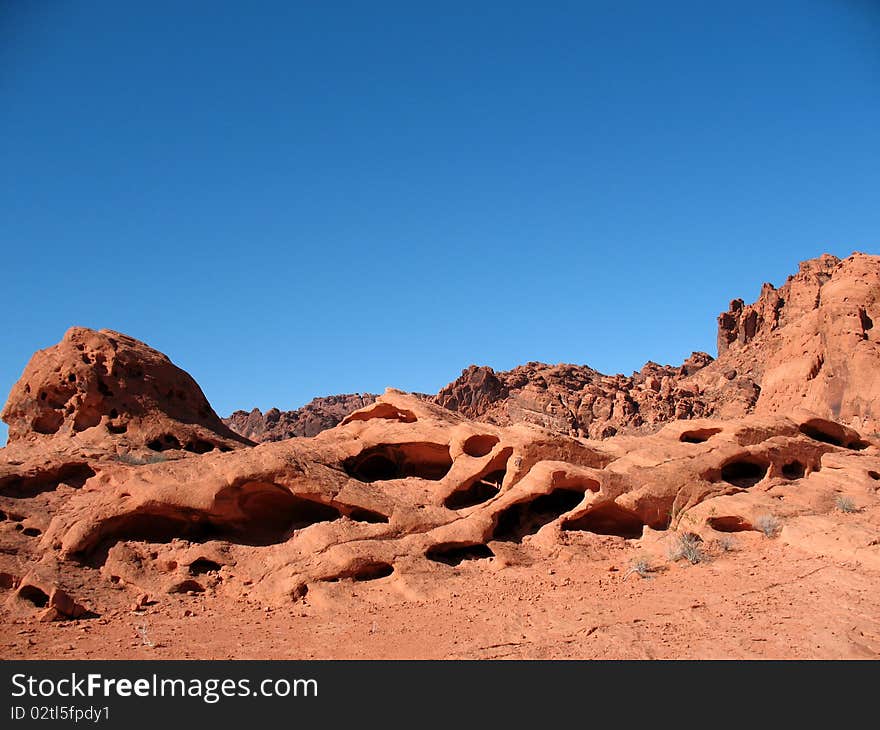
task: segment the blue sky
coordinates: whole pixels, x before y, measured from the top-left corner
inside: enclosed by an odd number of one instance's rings
[[[317,395],[395,387],[434,392],[472,362],[505,369],[530,360],[586,363],[607,372],[632,372],[649,359],[677,364],[695,348],[715,352],[715,317],[735,296],[753,300],[765,279],[779,285],[803,258],[862,250],[878,254],[880,158],[880,8],[875,0],[665,1],[386,3],[388,2],[57,2],[0,4],[0,236],[4,305],[0,311],[0,390],[7,393],[34,350],[54,344],[71,324],[116,329],[146,341],[193,374],[221,415],[238,408],[297,407]]]

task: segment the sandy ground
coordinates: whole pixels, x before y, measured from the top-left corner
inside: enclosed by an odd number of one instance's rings
[[[560,550],[529,565],[500,566],[495,559],[466,562],[429,577],[397,575],[368,582],[343,582],[313,586],[304,600],[280,609],[206,594],[162,596],[142,611],[116,610],[88,620],[39,623],[5,608],[0,609],[0,657],[7,659],[342,659],[504,659],[585,658],[608,659],[751,659],[755,658],[868,659],[880,656],[880,574],[861,566],[809,555],[779,541],[746,534],[731,552],[716,551],[707,562],[695,565],[654,560],[648,579],[627,571],[640,550],[630,543],[610,547],[602,560]]]

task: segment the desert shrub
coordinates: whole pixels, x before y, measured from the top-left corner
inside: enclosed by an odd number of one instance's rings
[[[844,513],[853,513],[858,511],[854,501],[851,498],[844,495],[837,495],[835,502],[836,509]]]
[[[150,454],[142,457],[132,453],[126,453],[122,454],[118,454],[116,460],[124,464],[135,466],[140,466],[144,465],[160,463],[168,461],[168,457],[161,454]]]
[[[676,535],[670,548],[669,558],[674,562],[684,559],[693,565],[704,561],[706,557],[701,545],[702,539],[694,533],[686,532]]]
[[[765,537],[770,538],[776,537],[779,533],[781,529],[781,525],[779,521],[775,516],[768,514],[759,516],[755,521],[754,525],[757,530],[763,533]]]
[[[635,573],[636,574],[643,578],[650,578],[650,574],[652,570],[650,563],[647,558],[640,556],[633,560],[628,571],[624,576],[624,580],[631,574]]]

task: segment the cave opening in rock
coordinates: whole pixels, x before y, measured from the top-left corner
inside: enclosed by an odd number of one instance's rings
[[[716,531],[728,533],[735,532],[748,531],[752,529],[752,525],[742,517],[734,515],[727,515],[723,516],[714,516],[706,519],[706,524]]]
[[[349,476],[363,482],[372,482],[407,478],[412,477],[436,481],[443,479],[452,467],[452,460],[448,445],[417,442],[374,446],[363,450],[357,455],[344,460],[343,468]]]
[[[481,471],[461,485],[444,499],[444,506],[450,509],[457,510],[481,504],[495,497],[500,491],[507,474],[507,466],[514,449],[507,446],[486,463]]]
[[[54,490],[62,483],[66,484],[74,488],[81,488],[89,478],[93,477],[97,473],[86,463],[71,463],[52,468],[46,469],[30,475],[12,475],[0,479],[0,496],[15,498],[29,498],[41,493]]]
[[[17,594],[20,598],[29,602],[38,608],[43,608],[47,606],[49,601],[49,595],[45,593],[42,589],[32,585],[22,585],[19,589]]]
[[[189,571],[191,575],[201,575],[213,572],[218,572],[222,566],[215,561],[205,558],[199,558],[189,564]]]
[[[354,507],[348,513],[348,517],[354,521],[375,524],[388,523],[389,519],[388,516],[375,511],[364,508]]]
[[[251,545],[269,545],[285,541],[293,531],[318,523],[339,519],[343,514],[335,506],[293,494],[281,487],[270,483],[251,482],[242,486],[239,491],[228,495],[234,500],[237,494],[237,506],[229,510],[221,507],[226,495],[218,495],[217,508],[233,541]]]
[[[492,435],[481,435],[477,434],[466,439],[462,447],[464,453],[469,456],[474,457],[482,457],[488,455],[499,442],[499,437]]]
[[[167,588],[169,593],[200,593],[205,591],[205,588],[200,583],[193,579],[184,579]]]
[[[466,560],[479,560],[494,557],[494,553],[487,545],[480,543],[441,543],[428,549],[425,554],[428,560],[456,567]]]
[[[501,541],[519,541],[526,536],[537,533],[541,528],[578,506],[584,498],[584,491],[561,488],[557,488],[551,492],[528,501],[520,502],[509,506],[498,515],[495,528],[492,534],[493,539]]]
[[[799,428],[800,432],[814,440],[842,447],[844,446],[842,438],[837,434],[831,432],[831,429],[824,429],[819,427],[812,423],[804,423]]]
[[[343,580],[351,580],[360,582],[376,580],[392,575],[394,571],[393,565],[387,562],[371,560],[367,562],[358,563],[347,568],[332,576],[321,579],[324,582],[337,582]]]
[[[562,529],[569,531],[584,531],[602,535],[607,535],[621,537],[627,539],[636,539],[641,538],[645,524],[637,514],[612,502],[598,506],[582,516],[563,522]]]
[[[856,450],[866,449],[870,444],[862,439],[850,439],[843,427],[836,423],[820,419],[814,419],[800,425],[799,429],[801,433],[814,440],[840,447]]]
[[[782,473],[783,477],[789,480],[796,480],[804,477],[805,473],[805,466],[801,461],[794,460],[782,466]]]
[[[264,546],[281,543],[289,539],[295,531],[317,523],[339,519],[342,513],[334,506],[293,494],[281,487],[271,483],[252,482],[239,486],[229,487],[218,494],[211,510],[185,509],[167,506],[143,509],[111,518],[102,523],[91,544],[85,546],[75,558],[99,566],[105,562],[110,547],[120,541],[137,540],[154,543],[166,543],[178,538],[197,543],[219,540],[250,546]]]
[[[198,454],[203,454],[214,450],[215,446],[214,444],[206,440],[200,439],[194,439],[187,442],[184,446],[184,450]]]
[[[713,436],[721,432],[722,429],[718,428],[706,428],[702,429],[696,429],[684,432],[680,435],[679,440],[685,443],[698,444],[706,442]]]
[[[476,479],[466,488],[455,491],[444,500],[444,506],[450,509],[456,510],[477,505],[492,499],[500,492],[501,486],[506,474],[506,470],[501,469]]]
[[[367,409],[354,412],[344,419],[343,425],[356,421],[365,421],[374,419],[395,420],[404,423],[411,423],[416,422],[417,418],[413,412],[405,409],[400,409],[388,403],[378,403]]]
[[[721,472],[721,479],[734,486],[742,488],[748,488],[753,486],[760,482],[765,476],[769,467],[769,464],[750,459],[738,459],[730,462],[722,467]]]
[[[152,440],[146,444],[147,448],[154,451],[177,450],[181,449],[181,445],[178,439],[173,434],[165,434],[160,437]]]

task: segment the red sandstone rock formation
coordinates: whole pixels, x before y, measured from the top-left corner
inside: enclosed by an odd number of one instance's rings
[[[276,408],[272,408],[263,413],[256,408],[249,412],[240,410],[223,419],[225,424],[235,432],[255,442],[268,442],[303,436],[310,437],[335,426],[351,413],[375,401],[376,395],[366,394],[348,394],[316,398],[301,408],[293,411],[281,411]]]
[[[245,593],[276,606],[299,601],[341,581],[437,581],[449,565],[497,558],[502,566],[526,563],[557,545],[601,545],[603,540],[657,542],[684,530],[708,540],[730,531],[763,531],[762,515],[772,514],[798,543],[816,526],[806,518],[824,512],[828,492],[857,490],[864,505],[880,506],[874,486],[880,467],[879,450],[853,430],[804,411],[726,421],[706,419],[673,422],[652,436],[581,440],[520,423],[507,427],[475,422],[413,396],[391,390],[373,404],[350,415],[342,424],[311,439],[297,438],[228,453],[218,453],[142,466],[95,464],[96,473],[77,486],[30,485],[24,475],[14,498],[2,500],[8,522],[16,502],[48,496],[40,524],[29,534],[7,530],[34,567],[22,578],[8,567],[9,607],[21,613],[51,605],[49,618],[107,611],[122,590],[127,600],[178,593],[206,594],[231,600]],[[880,569],[880,546],[866,538],[859,558]]]
[[[121,451],[140,449],[158,452],[176,449],[200,454],[214,449],[229,450],[250,443],[223,424],[192,377],[172,363],[167,356],[128,336],[108,330],[97,331],[76,327],[69,330],[59,344],[34,354],[12,391],[0,416],[9,425],[8,440],[11,445],[45,444],[50,440],[67,440],[78,445]]]
[[[437,394],[436,402],[470,417],[503,425],[519,422],[533,423],[563,433],[600,439],[618,433],[646,433],[671,420],[707,417],[737,418],[752,413],[784,413],[793,408],[806,408],[826,418],[838,420],[871,433],[880,430],[880,344],[872,323],[880,314],[880,257],[855,254],[843,261],[828,255],[801,264],[800,271],[778,289],[766,283],[757,302],[749,306],[735,299],[728,311],[719,316],[718,359],[696,352],[679,368],[649,363],[633,376],[606,376],[585,366],[532,363],[498,374],[489,368],[473,366]]]
[[[294,438],[252,447],[221,424],[194,381],[163,355],[122,334],[73,329],[58,346],[35,354],[2,413],[10,426],[10,445],[0,451],[0,588],[4,615],[15,621],[73,619],[202,598],[223,607],[248,599],[269,607],[343,600],[356,581],[390,592],[429,597],[462,564],[472,566],[474,578],[512,568],[531,569],[550,554],[572,560],[635,550],[665,553],[683,539],[717,546],[728,533],[775,536],[798,560],[837,561],[879,572],[880,450],[873,439],[878,405],[876,319],[880,261],[856,254],[841,263],[829,256],[807,264],[778,291],[766,285],[756,305],[734,304],[719,322],[723,349],[718,361],[698,352],[677,369],[650,363],[632,377],[606,376],[584,367],[531,363],[506,373],[471,367],[434,402],[394,390],[342,417],[351,401],[339,401],[341,423],[310,438]]]
[[[841,421],[869,433],[880,432],[880,336],[874,328],[874,320],[880,316],[880,257],[856,253],[842,261],[827,255],[801,264],[800,271],[777,290],[766,283],[757,302],[746,307],[739,299],[731,303],[731,309],[719,318],[719,349],[722,353],[712,375],[723,369],[745,374],[761,387],[760,396],[755,407],[755,413],[784,413],[793,408],[806,408],[824,417]],[[694,379],[704,384],[709,382],[705,373]]]

